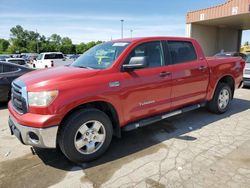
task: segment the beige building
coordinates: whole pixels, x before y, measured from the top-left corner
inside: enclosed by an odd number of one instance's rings
[[[239,51],[240,49],[242,34],[242,30],[250,30],[250,0],[228,0],[224,4],[204,9],[194,11],[187,13],[186,24],[186,37],[192,37],[198,40],[202,46],[207,56],[214,55],[222,50],[227,51]]]

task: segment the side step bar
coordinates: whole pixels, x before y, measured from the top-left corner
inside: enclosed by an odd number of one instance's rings
[[[180,114],[197,109],[206,105],[206,102],[199,104],[190,106],[174,111],[173,111],[169,113],[148,118],[137,121],[138,122],[131,123],[127,125],[122,128],[123,131],[130,131],[136,129],[140,127],[143,127],[151,124],[162,120],[176,115]]]

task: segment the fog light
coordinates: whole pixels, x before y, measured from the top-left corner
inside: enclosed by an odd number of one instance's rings
[[[33,142],[37,143],[39,140],[39,139],[38,135],[33,132],[29,132],[28,134],[32,142]]]

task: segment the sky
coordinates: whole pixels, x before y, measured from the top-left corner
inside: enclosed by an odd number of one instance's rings
[[[69,37],[76,43],[94,41],[100,40],[104,41],[121,38],[121,24],[120,20],[124,19],[124,37],[131,37],[131,29],[133,37],[150,36],[185,36],[185,16],[188,11],[204,8],[211,6],[220,4],[225,2],[225,0],[180,0],[176,1],[164,0],[1,0],[0,7],[0,38],[4,38],[8,39],[10,35],[9,29],[19,24],[28,30],[36,30],[41,34],[48,37],[55,32],[63,37]],[[243,42],[249,40],[250,42],[250,32],[245,32],[243,36]]]

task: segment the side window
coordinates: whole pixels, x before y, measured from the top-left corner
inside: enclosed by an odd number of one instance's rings
[[[44,59],[57,59],[56,56],[58,54],[45,54]]]
[[[4,64],[3,67],[3,73],[13,72],[18,70],[18,68],[13,66]]]
[[[25,65],[25,61],[23,60],[10,60],[9,62],[21,65]]]
[[[193,61],[197,60],[197,56],[193,45],[191,42],[179,41],[168,41],[168,45],[169,49],[173,64],[178,64]]]
[[[163,55],[163,51],[162,46],[160,41],[156,41],[158,42],[150,42],[142,44],[136,47],[130,54],[125,63],[128,64],[130,59],[130,58],[135,57],[147,57],[148,65],[148,67],[158,67],[163,66],[165,65]]]
[[[62,54],[55,54],[55,59],[63,59],[64,58]]]
[[[0,74],[3,73],[3,64],[0,64]]]

